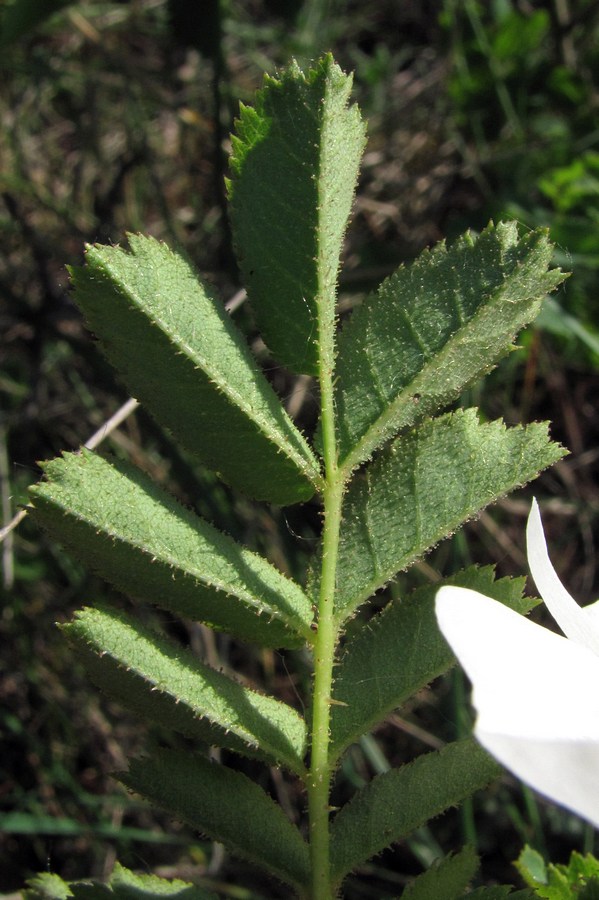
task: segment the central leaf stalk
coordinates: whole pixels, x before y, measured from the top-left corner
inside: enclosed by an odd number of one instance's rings
[[[311,762],[308,780],[309,817],[310,821],[310,846],[312,869],[312,897],[322,900],[332,897],[329,848],[329,802],[333,763],[329,754],[330,734],[330,707],[337,634],[334,612],[336,573],[344,487],[344,478],[338,466],[337,457],[333,392],[333,351],[331,346],[329,354],[322,353],[320,371],[322,432],[325,469],[325,485],[323,493],[324,523],[317,633],[314,649],[314,676]]]

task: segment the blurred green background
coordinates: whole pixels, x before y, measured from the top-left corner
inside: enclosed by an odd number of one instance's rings
[[[545,224],[556,243],[556,262],[575,273],[521,340],[522,347],[467,396],[491,418],[502,414],[509,422],[551,419],[553,436],[573,453],[534,485],[543,503],[551,556],[573,594],[584,604],[597,596],[599,410],[599,3],[588,0],[436,0],[347,0],[94,0],[5,0],[0,7],[0,320],[0,466],[3,524],[7,524],[40,474],[35,462],[81,445],[127,398],[84,327],[69,297],[66,264],[80,264],[85,242],[122,242],[126,231],[146,232],[184,250],[226,302],[241,289],[230,243],[224,192],[230,129],[240,100],[250,103],[263,75],[295,57],[304,65],[328,49],[354,77],[354,94],[369,124],[369,136],[341,280],[341,310],[349,309],[388,273],[432,243],[501,218],[517,218],[524,229]],[[127,866],[198,879],[230,898],[277,897],[276,890],[243,865],[127,796],[109,776],[150,739],[142,727],[90,688],[56,628],[79,604],[104,599],[110,591],[25,520],[2,544],[3,576],[0,626],[0,893],[14,892],[36,871],[51,869],[66,878],[107,875],[117,857]],[[482,879],[518,883],[512,863],[525,839],[556,861],[565,861],[571,849],[595,849],[592,834],[575,818],[538,802],[507,778],[484,796],[385,854],[348,884],[347,898],[397,896],[406,880],[434,858],[471,838],[483,856]],[[127,456],[216,523],[299,579],[320,527],[316,507],[280,511],[248,504],[196,468],[141,411],[105,442],[112,452]],[[466,727],[458,678],[431,691],[348,754],[335,789],[342,801],[366,778]],[[389,589],[395,595],[415,581],[474,562],[497,562],[501,574],[524,574],[523,529],[532,489],[507,499],[433,554],[416,574]],[[298,705],[309,674],[303,655],[252,651],[189,624],[170,624],[174,633],[217,665],[227,664]],[[294,381],[270,362],[244,306],[235,314],[281,395],[307,432],[313,427],[316,407],[308,380]],[[301,815],[303,800],[275,771],[267,785],[291,815]]]

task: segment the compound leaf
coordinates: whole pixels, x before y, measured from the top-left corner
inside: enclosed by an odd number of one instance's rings
[[[394,434],[437,412],[458,396],[466,385],[490,370],[513,346],[514,336],[537,315],[542,298],[566,277],[559,269],[548,270],[553,248],[542,228],[519,238],[515,222],[491,225],[476,239],[468,232],[449,249],[442,243],[430,251],[425,251],[412,265],[400,268],[352,315],[340,336],[336,371],[339,442],[341,464],[350,470],[372,455],[372,451]]]
[[[354,194],[361,154],[365,141],[365,128],[356,105],[348,106],[352,79],[341,71],[330,54],[323,57],[306,76],[294,62],[278,78],[266,77],[253,109],[242,105],[230,161],[232,176],[228,185],[234,241],[244,281],[266,343],[281,362],[298,372],[318,374],[319,343],[326,347],[325,332],[330,336],[335,324],[335,295],[340,252]]]
[[[540,470],[560,459],[566,453],[560,446],[549,441],[546,423],[508,428],[500,421],[480,424],[474,408],[445,415],[425,423],[396,439],[364,472],[355,477],[347,496],[338,565],[338,618],[342,620],[398,572],[404,569],[490,503],[536,476]]]
[[[147,759],[139,759],[132,762],[129,771],[118,777],[124,784],[211,838],[223,843],[233,852],[255,863],[285,882],[304,892],[309,882],[309,860],[308,847],[295,826],[288,820],[279,806],[253,781],[241,773],[219,764],[181,752],[162,751]]]
[[[311,498],[320,483],[318,465],[306,441],[292,423],[223,306],[211,296],[185,260],[154,239],[129,234],[130,253],[118,247],[88,246],[85,267],[71,269],[75,298],[107,356],[130,391],[178,441],[227,482],[255,498],[285,505]]]
[[[200,662],[195,655],[122,614],[105,609],[87,608],[78,612],[74,621],[63,627],[67,635],[82,656],[90,674],[103,689],[140,715],[187,735],[241,752],[248,749],[272,764],[281,763],[300,775],[304,770],[303,760],[306,749],[306,727],[302,718],[289,706],[268,696],[256,693]]]
[[[434,608],[435,595],[441,584],[451,584],[472,589],[502,602],[521,613],[527,613],[534,605],[534,601],[522,598],[525,578],[495,580],[493,566],[483,568],[471,567],[436,584],[420,588],[404,599],[391,602],[365,626],[348,640],[335,672],[334,703],[331,709],[331,755],[336,758],[351,743],[451,666],[455,658],[437,625]]]
[[[246,549],[182,506],[135,467],[117,460],[109,461],[86,449],[78,453],[70,453],[42,465],[47,479],[31,487],[32,516],[86,564],[121,591],[165,609],[268,646],[297,646],[311,640],[312,607],[302,589],[262,558]]]
[[[331,832],[331,870],[334,883],[339,883],[353,869],[443,811],[458,804],[501,774],[501,768],[476,741],[469,739],[450,744],[441,750],[418,757],[414,762],[376,777],[344,806],[333,821]]]

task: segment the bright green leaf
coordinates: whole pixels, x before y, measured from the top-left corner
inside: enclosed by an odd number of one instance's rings
[[[116,863],[109,884],[113,897],[117,900],[152,900],[152,898],[166,898],[171,897],[175,900],[217,900],[216,895],[203,889],[196,885],[187,883],[177,879],[164,879],[152,874],[137,874]]]
[[[94,246],[88,248],[85,267],[71,270],[76,300],[109,359],[130,391],[180,443],[232,485],[255,498],[286,504],[308,499],[320,485],[319,467],[306,441],[291,422],[223,306],[211,296],[185,260],[152,238],[129,234],[130,253],[118,247]]]
[[[437,412],[457,397],[466,385],[490,370],[512,347],[515,335],[536,316],[545,293],[554,289],[565,277],[559,269],[548,270],[553,250],[544,230],[532,232],[519,239],[515,222],[490,226],[475,240],[469,232],[448,249],[443,242],[431,251],[426,251],[410,266],[402,267],[355,311],[340,335],[336,370],[339,443],[342,465],[351,469],[366,459],[392,435]]]
[[[456,659],[438,629],[434,607],[435,595],[441,584],[451,584],[472,589],[505,603],[520,612],[528,612],[535,602],[521,599],[525,579],[505,578],[495,581],[493,567],[478,568],[472,567],[433,585],[423,587],[404,599],[392,602],[346,643],[341,659],[335,670],[334,703],[331,709],[331,753],[335,758],[352,742],[439,675],[446,671]]]
[[[306,76],[294,62],[278,78],[266,77],[263,89],[257,95],[255,109],[242,106],[230,162],[232,175],[228,186],[234,240],[244,281],[264,338],[275,356],[295,371],[318,374],[319,345],[326,346],[335,322],[335,294],[341,248],[354,194],[361,154],[365,143],[365,126],[356,105],[348,106],[352,82],[326,54]]]
[[[576,851],[572,852],[567,864],[546,863],[542,856],[526,844],[515,864],[524,882],[531,887],[535,896],[547,900],[569,900],[575,896],[581,900],[599,900],[599,861],[591,854],[582,855]]]
[[[334,819],[331,831],[331,869],[334,882],[338,883],[357,866],[450,807],[457,805],[500,775],[502,769],[472,738],[448,745],[440,751],[423,755],[410,764],[375,777],[367,786],[359,791]]]
[[[194,619],[268,646],[296,646],[311,640],[312,607],[301,588],[256,554],[244,548],[183,507],[134,466],[117,460],[109,461],[85,449],[80,453],[70,453],[43,465],[46,479],[31,488],[32,516],[83,561],[121,591],[187,618]]]
[[[235,853],[253,862],[294,887],[305,888],[309,881],[308,847],[297,829],[258,784],[241,773],[186,753],[162,751],[150,758],[132,761],[129,772],[118,776],[123,783],[214,840],[223,842]]]
[[[515,865],[524,881],[531,886],[535,887],[540,884],[547,884],[547,867],[544,859],[540,853],[536,850],[525,844]]]
[[[68,883],[58,876],[52,873],[47,872],[36,875],[28,881],[28,887],[23,893],[24,900],[67,900],[72,894]]]
[[[397,573],[406,568],[441,540],[451,534],[463,523],[477,514],[488,504],[536,476],[539,471],[561,458],[566,453],[560,446],[549,441],[545,424],[508,428],[500,421],[484,424],[479,423],[475,410],[464,410],[434,419],[396,439],[363,473],[358,474],[349,490],[345,507],[337,576],[338,592],[338,617],[342,620]]]
[[[306,727],[304,721],[291,707],[270,697],[251,690],[200,662],[195,655],[120,613],[108,610],[86,608],[78,612],[74,621],[63,627],[67,635],[83,655],[87,668],[101,687],[144,718],[152,719],[162,725],[220,746],[243,752],[247,747],[273,764],[281,763],[300,775],[304,770],[303,760],[306,750]]]
[[[77,900],[165,900],[171,898],[178,900],[217,900],[216,895],[197,886],[177,879],[165,879],[149,874],[136,874],[117,863],[107,885],[93,880],[66,882],[57,876],[47,873],[40,874],[29,881],[27,890],[23,892],[24,900],[66,900],[70,898]]]
[[[435,861],[431,867],[407,886],[402,895],[402,900],[457,900],[462,897],[464,892],[477,871],[479,864],[478,856],[472,847],[466,846],[457,854],[448,856],[441,860]]]

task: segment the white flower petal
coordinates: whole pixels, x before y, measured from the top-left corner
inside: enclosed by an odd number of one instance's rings
[[[473,702],[478,714],[475,733],[482,744],[511,771],[536,790],[599,826],[599,658],[579,645],[536,625],[499,603],[475,592],[453,587],[443,587],[437,594],[436,607],[439,626],[465,670],[473,685]]]
[[[586,618],[590,628],[599,633],[599,601],[596,601],[582,608],[582,611]]]
[[[550,561],[545,540],[538,504],[533,500],[527,526],[527,551],[529,566],[537,588],[551,614],[565,635],[573,641],[587,648],[599,656],[599,610],[590,610],[585,612],[565,589],[561,583]]]
[[[599,745],[592,741],[569,741],[565,740],[549,742],[527,740],[482,732],[477,727],[475,735],[483,747],[519,778],[548,799],[568,809],[599,828]]]

